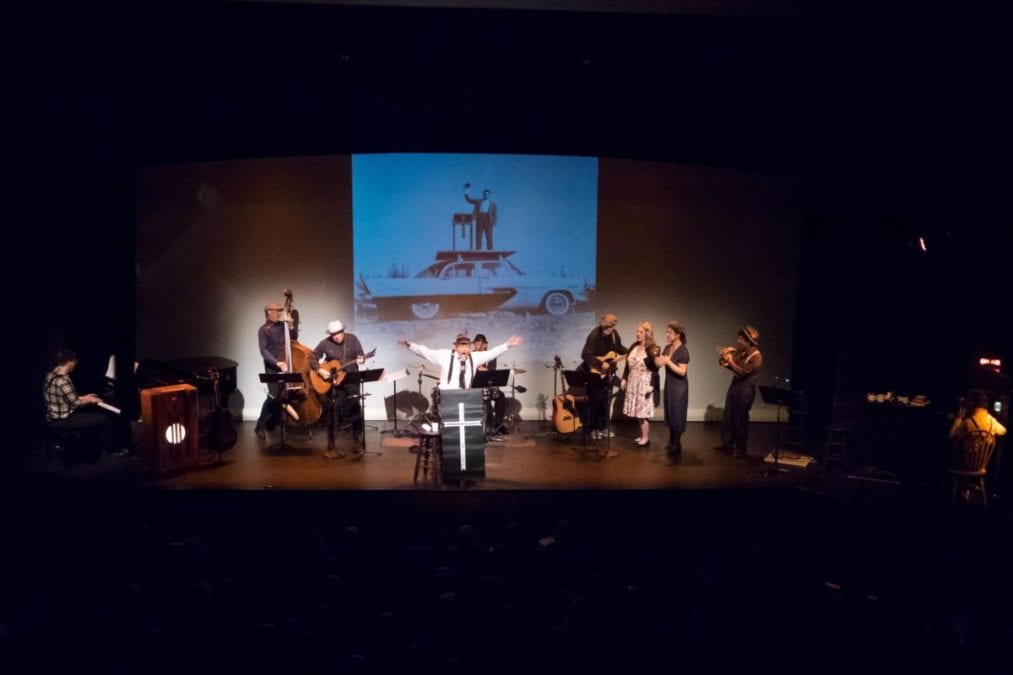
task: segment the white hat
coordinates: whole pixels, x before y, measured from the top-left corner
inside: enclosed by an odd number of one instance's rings
[[[327,333],[331,335],[344,331],[344,326],[340,320],[334,320],[329,323],[327,327]]]

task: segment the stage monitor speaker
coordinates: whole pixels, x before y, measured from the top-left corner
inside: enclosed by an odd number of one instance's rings
[[[190,468],[198,463],[199,444],[198,421],[198,392],[196,387],[188,384],[179,384],[141,390],[141,407],[142,423],[146,431],[144,453],[153,471],[158,475]]]

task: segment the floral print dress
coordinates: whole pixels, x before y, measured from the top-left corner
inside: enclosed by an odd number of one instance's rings
[[[643,345],[638,344],[631,349],[627,357],[626,386],[623,413],[630,417],[641,419],[650,418],[654,413],[654,399],[651,387],[652,371],[646,363],[648,356]]]

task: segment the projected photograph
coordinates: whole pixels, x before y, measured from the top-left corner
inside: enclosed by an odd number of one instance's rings
[[[499,155],[356,155],[352,157],[355,312],[358,323],[409,320],[428,320],[494,312],[562,316],[587,309],[594,293],[597,210],[597,159],[591,158]]]

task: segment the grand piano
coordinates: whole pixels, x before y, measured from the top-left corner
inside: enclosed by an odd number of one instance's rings
[[[237,390],[237,361],[218,356],[205,356],[166,360],[147,359],[139,363],[135,376],[135,380],[138,390],[177,384],[189,384],[197,388],[201,423],[219,405],[224,408],[228,408],[229,396]],[[218,377],[218,392],[219,400],[215,401],[215,376],[216,372]]]

